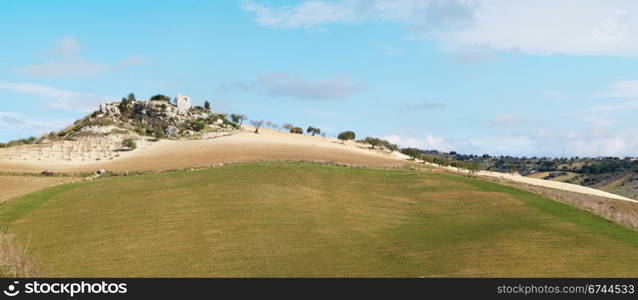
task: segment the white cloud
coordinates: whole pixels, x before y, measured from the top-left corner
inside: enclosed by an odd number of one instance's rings
[[[117,69],[141,65],[147,62],[143,56],[129,56],[113,66],[94,62],[79,56],[79,52],[83,46],[73,37],[65,37],[56,41],[56,46],[46,52],[53,54],[54,58],[45,62],[12,68],[13,72],[30,76],[45,78],[82,78],[91,76]]]
[[[262,74],[256,79],[252,81],[246,82],[241,81],[223,85],[218,88],[218,92],[225,92],[238,90],[240,91],[255,92],[265,94],[271,97],[284,97],[300,99],[325,100],[336,100],[349,98],[355,93],[365,89],[364,85],[345,77],[335,77],[316,80],[306,79],[295,74],[283,73]]]
[[[392,135],[382,137],[382,138],[394,144],[396,144],[403,148],[408,147],[417,148],[425,150],[429,150],[450,151],[453,149],[452,145],[442,138],[429,135],[423,138],[417,138],[408,136]]]
[[[495,126],[511,126],[520,125],[526,122],[525,121],[524,119],[518,116],[507,114],[500,114],[495,116],[489,120],[489,124]]]
[[[11,134],[12,137],[23,136],[40,135],[49,132],[61,129],[68,125],[73,120],[65,119],[37,118],[30,118],[22,114],[11,112],[0,112],[0,133],[4,132]]]
[[[538,146],[537,151],[552,154],[559,157],[563,152],[567,156],[635,156],[638,151],[638,132],[632,131],[622,132],[608,131],[598,128],[590,128],[577,131],[576,130],[562,131],[543,129],[538,132],[534,137]]]
[[[83,46],[73,37],[69,36],[67,37],[63,37],[57,40],[56,45],[50,52],[55,55],[68,56],[76,55],[80,50]]]
[[[619,111],[634,110],[638,110],[638,101],[627,101],[629,102],[624,102],[611,104],[601,105],[593,107],[589,110],[596,112],[611,111]]]
[[[244,1],[241,7],[246,11],[253,13],[259,25],[282,28],[316,29],[327,24],[382,21],[403,24],[408,30],[408,35],[414,38],[433,38],[439,41],[442,45],[456,49],[475,47],[543,55],[560,54],[636,56],[638,49],[638,19],[634,15],[638,10],[638,2],[631,0],[491,0],[346,0],[330,1],[308,0],[292,6],[271,6],[258,4],[253,1]]]
[[[456,151],[460,153],[469,154],[511,155],[516,156],[543,156],[558,157],[563,155],[568,156],[594,157],[603,156],[615,156],[619,157],[634,156],[638,153],[638,132],[634,130],[629,130],[622,132],[595,127],[578,130],[565,130],[543,129],[527,134],[522,134],[503,136],[490,136],[465,139],[447,139],[439,137],[428,136],[423,138],[409,136],[393,135],[382,137],[403,147],[413,147],[425,150]]]
[[[629,80],[627,81],[622,81],[616,82],[611,84],[612,91],[607,93],[603,93],[596,96],[606,97],[619,98],[638,98],[638,80]]]
[[[461,153],[482,154],[488,153],[489,154],[499,155],[527,153],[534,149],[536,142],[528,136],[496,136],[492,137],[476,138],[463,141],[458,144],[458,148]]]
[[[15,83],[3,81],[0,81],[0,90],[5,90],[18,93],[34,95],[40,97],[47,107],[64,109],[73,111],[88,112],[96,110],[98,105],[106,100],[106,98],[94,95],[75,92],[67,90],[58,89],[50,86],[25,83]]]
[[[320,1],[305,1],[296,6],[275,8],[258,4],[252,1],[243,1],[240,7],[244,10],[255,14],[257,23],[262,26],[266,26],[284,28],[297,28],[316,29],[318,26],[329,23],[349,22],[359,18],[358,14],[354,11],[354,7],[350,6],[349,3]]]
[[[88,60],[78,57],[58,60],[52,60],[41,64],[37,64],[14,68],[14,72],[20,73],[32,76],[48,78],[69,77],[80,77],[91,76],[109,70],[108,66],[92,62]]]

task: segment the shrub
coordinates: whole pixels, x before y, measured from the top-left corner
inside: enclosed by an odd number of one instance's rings
[[[172,99],[169,97],[165,95],[161,94],[156,94],[158,95],[153,95],[150,99],[150,100],[159,101],[163,101],[170,102]]]
[[[128,148],[129,150],[133,150],[137,148],[137,145],[135,141],[131,138],[127,138],[122,141],[122,147]]]
[[[302,128],[298,127],[293,127],[295,128],[290,129],[290,133],[297,134],[303,134],[303,132],[304,132]]]
[[[200,131],[204,129],[206,125],[203,121],[199,120],[189,120],[188,123],[188,127],[193,130],[196,131]]]
[[[165,132],[162,128],[156,127],[153,133],[153,134],[157,139],[161,139],[165,138]]]

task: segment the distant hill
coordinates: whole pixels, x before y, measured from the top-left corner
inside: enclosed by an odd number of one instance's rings
[[[638,158],[628,157],[623,158],[613,157],[581,158],[582,157],[562,158],[533,157],[494,156],[486,155],[470,155],[453,152],[444,152],[432,150],[422,150],[422,154],[451,161],[470,162],[479,164],[482,170],[506,173],[516,173],[530,177],[576,184],[612,192],[627,197],[638,199]]]

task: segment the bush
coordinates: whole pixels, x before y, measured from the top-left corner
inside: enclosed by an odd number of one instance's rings
[[[151,97],[150,100],[159,101],[164,101],[169,102],[173,99],[165,95],[161,94],[158,94]]]
[[[165,138],[165,131],[161,128],[158,127],[157,129],[156,127],[153,133],[153,134],[157,139],[161,139]]]
[[[295,128],[290,129],[290,133],[297,134],[303,134],[303,132],[304,132],[302,128],[298,127],[293,127]]]
[[[196,131],[200,131],[204,129],[206,125],[203,121],[199,120],[189,120],[188,123],[188,127],[193,130]]]
[[[122,147],[128,148],[129,150],[133,150],[137,148],[137,145],[135,141],[131,138],[127,138],[122,141]]]

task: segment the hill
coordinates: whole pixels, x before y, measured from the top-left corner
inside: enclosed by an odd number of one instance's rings
[[[23,245],[29,244],[29,251],[47,276],[394,276],[416,277],[453,276],[459,277],[497,276],[636,276],[638,268],[638,234],[594,215],[522,190],[463,176],[432,172],[415,172],[404,170],[376,170],[293,163],[250,163],[202,170],[127,177],[118,177],[54,187],[0,204],[0,224]]]

